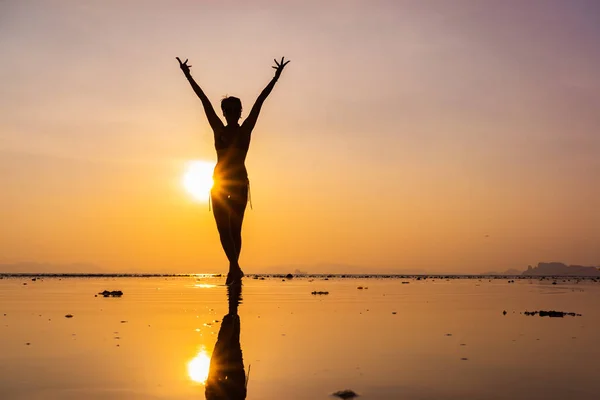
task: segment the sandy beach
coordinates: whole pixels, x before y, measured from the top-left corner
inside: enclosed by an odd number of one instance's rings
[[[364,399],[595,399],[600,388],[596,375],[600,362],[597,336],[600,326],[600,283],[590,280],[517,279],[513,284],[506,279],[471,279],[417,278],[371,279],[309,277],[288,279],[268,277],[263,280],[245,277],[239,306],[231,310],[223,277],[136,277],[56,278],[6,277],[0,281],[0,398],[5,400],[80,399],[204,399],[211,357],[227,314],[229,323],[235,320],[247,383],[247,399],[329,399],[334,392],[350,389]],[[525,316],[524,311],[557,310],[582,314],[560,318]],[[105,290],[123,290],[123,297],[106,297],[97,294]],[[226,328],[221,335],[235,341],[236,336]]]

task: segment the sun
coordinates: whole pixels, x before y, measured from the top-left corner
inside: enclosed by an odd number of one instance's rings
[[[196,160],[189,163],[183,178],[183,185],[188,193],[196,200],[202,202],[208,202],[210,194],[210,191],[213,185],[213,175],[214,163],[206,161]]]

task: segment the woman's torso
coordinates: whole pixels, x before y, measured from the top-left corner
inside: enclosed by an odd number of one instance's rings
[[[214,132],[215,140],[215,147],[217,154],[217,163],[214,172],[214,178],[229,181],[247,181],[247,172],[245,166],[245,161],[250,142],[251,134],[244,129],[243,126],[235,126],[229,125],[224,127],[219,131]]]

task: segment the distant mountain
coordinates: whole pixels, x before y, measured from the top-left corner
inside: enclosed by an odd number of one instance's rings
[[[600,268],[592,266],[568,265],[558,262],[551,262],[547,263],[541,262],[535,267],[529,266],[527,270],[521,275],[528,276],[587,276],[600,277]]]
[[[495,272],[497,271],[487,272],[480,275],[492,275],[509,276],[520,275],[524,272],[516,269],[509,269],[503,272]]]

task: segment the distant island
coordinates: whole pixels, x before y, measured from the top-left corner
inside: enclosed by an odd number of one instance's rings
[[[600,277],[600,268],[592,266],[569,265],[559,262],[547,262],[549,263],[540,262],[536,267],[528,266],[528,269],[521,274],[524,276],[583,276]]]

